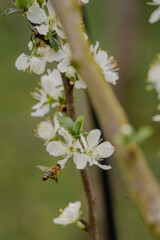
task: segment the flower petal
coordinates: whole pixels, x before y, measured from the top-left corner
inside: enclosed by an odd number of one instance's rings
[[[68,156],[62,160],[59,160],[57,163],[61,165],[61,169],[63,169],[65,165],[68,160],[69,156]]]
[[[26,15],[28,20],[33,23],[36,24],[40,24],[46,20],[46,15],[45,11],[38,6],[31,6],[27,12]]]
[[[17,59],[15,63],[16,68],[21,71],[21,70],[25,70],[29,67],[29,63],[28,58],[30,57],[25,54],[23,52]]]
[[[64,59],[60,62],[58,63],[57,68],[58,68],[60,72],[65,73],[67,69],[67,68],[70,64],[70,63],[69,59],[66,58]]]
[[[109,164],[108,166],[106,165],[99,164],[98,161],[94,160],[93,159],[93,164],[98,166],[99,167],[104,170],[108,170],[112,168],[111,167]]]
[[[40,25],[42,26],[37,26],[35,27],[37,30],[39,34],[43,35],[47,35],[47,34],[49,30],[49,26],[44,24]]]
[[[57,224],[63,225],[67,225],[73,223],[77,220],[79,219],[80,212],[81,202],[77,201],[78,202],[70,203],[69,203],[67,207],[63,210],[62,214],[57,218],[53,219],[53,222]]]
[[[45,70],[46,62],[45,58],[41,57],[35,57],[33,56],[30,60],[30,70],[39,75],[43,74]]]
[[[84,169],[86,167],[87,163],[87,162],[91,162],[91,160],[86,154],[80,153],[74,153],[73,158],[73,160],[75,164],[77,169]]]
[[[160,7],[159,7],[154,11],[153,12],[150,17],[149,20],[150,23],[154,23],[160,19]]]
[[[37,129],[37,133],[39,137],[45,140],[49,140],[48,141],[52,139],[55,135],[56,132],[51,121],[47,120],[49,121],[43,121],[38,124]]]
[[[60,142],[56,141],[51,141],[53,142],[50,142],[47,144],[46,151],[50,153],[49,154],[58,157],[56,156],[61,156],[65,154],[66,154],[66,149],[64,145]]]
[[[114,151],[115,147],[114,149],[114,146],[109,142],[106,141],[100,144],[96,147],[94,152],[98,153],[96,154],[100,156],[100,158],[106,158],[112,155]]]
[[[68,133],[69,132],[64,129],[64,128],[60,128],[58,132],[59,135],[63,136],[63,137],[68,145],[71,145],[73,141],[73,137]]]
[[[91,131],[90,131],[86,139],[88,143],[88,148],[89,150],[93,148],[93,147],[97,145],[101,135],[101,131],[99,129],[95,129]]]
[[[50,111],[49,104],[45,104],[44,106],[38,109],[36,109],[36,111],[31,113],[31,116],[36,117],[43,117],[44,116]]]

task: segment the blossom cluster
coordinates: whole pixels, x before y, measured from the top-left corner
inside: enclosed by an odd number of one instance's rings
[[[112,168],[110,166],[102,165],[100,162],[105,158],[109,157],[113,154],[114,150],[114,146],[110,142],[106,141],[102,143],[99,143],[103,140],[101,138],[100,140],[101,132],[99,129],[95,129],[89,132],[85,138],[83,133],[81,129],[81,131],[74,131],[77,122],[83,126],[83,120],[80,122],[78,117],[77,121],[73,124],[73,128],[67,131],[68,127],[65,122],[63,115],[57,114],[54,118],[54,126],[50,120],[42,121],[37,127],[36,133],[38,137],[42,138],[45,142],[47,151],[51,155],[55,157],[60,157],[61,159],[57,163],[61,165],[63,169],[69,159],[73,159],[77,169],[84,169],[88,162],[89,166],[96,165],[105,170]],[[64,121],[64,124],[60,123]],[[70,119],[71,123],[73,121]]]
[[[106,141],[102,142],[101,135],[101,131],[98,129],[91,130],[89,133],[83,132],[83,125],[84,117],[80,115],[74,123],[70,118],[65,116],[66,110],[66,98],[64,88],[66,81],[76,89],[87,89],[86,84],[72,62],[71,57],[71,50],[63,27],[52,5],[50,0],[29,0],[25,1],[19,0],[14,1],[14,3],[18,9],[7,9],[3,15],[5,17],[10,14],[18,12],[26,19],[31,31],[31,36],[28,44],[29,54],[23,53],[16,59],[15,66],[19,71],[41,75],[39,85],[32,93],[33,98],[37,100],[36,104],[32,106],[31,116],[36,117],[43,117],[50,112],[53,108],[55,112],[52,123],[50,118],[40,122],[35,131],[36,136],[43,139],[46,150],[55,160],[57,164],[51,167],[38,166],[42,170],[49,171],[45,173],[45,179],[51,178],[58,183],[57,173],[63,169],[68,161],[73,161],[77,169],[84,169],[87,165],[91,166],[96,165],[102,169],[107,170],[112,167],[103,164],[103,159],[111,156],[114,151],[114,147],[110,142]],[[108,56],[107,52],[99,48],[98,40],[95,45],[90,45],[90,51],[95,61],[107,82],[115,85],[119,77],[118,73],[119,69],[116,62],[112,56]],[[65,225],[75,223],[84,229],[84,225],[80,221],[80,211],[81,203],[78,201],[74,203],[69,203],[68,207],[64,209],[59,217],[54,219],[54,223]],[[90,0],[76,0],[82,5],[87,4]],[[86,33],[82,32],[83,38],[88,42],[88,37]],[[50,70],[48,64],[54,64]],[[56,171],[52,174],[53,169]]]

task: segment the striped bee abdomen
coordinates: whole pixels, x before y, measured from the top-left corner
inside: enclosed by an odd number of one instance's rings
[[[42,181],[45,181],[49,179],[53,174],[53,171],[52,170],[48,170],[44,175],[42,179],[44,180]]]

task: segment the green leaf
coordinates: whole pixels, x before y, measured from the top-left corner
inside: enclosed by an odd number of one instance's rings
[[[35,0],[14,0],[14,1],[18,8],[19,7],[20,9],[27,10],[28,10],[29,7],[33,5],[34,1]]]
[[[2,15],[3,17],[4,18],[11,14],[16,13],[23,13],[19,10],[14,8],[10,8],[6,9]]]
[[[139,144],[143,143],[143,142],[149,138],[153,133],[153,129],[149,126],[143,126],[141,127],[140,127],[136,134],[136,142]]]
[[[75,134],[76,135],[80,135],[81,132],[82,134],[84,121],[84,116],[79,116],[74,124],[73,130]]]
[[[52,37],[49,39],[49,41],[51,46],[54,50],[56,53],[59,49],[59,45],[56,39]]]
[[[74,135],[73,126],[74,128],[74,123],[71,118],[70,118],[66,116],[61,115],[60,113],[56,113],[55,116],[56,116],[59,123],[60,127],[62,127],[66,130],[72,135]]]

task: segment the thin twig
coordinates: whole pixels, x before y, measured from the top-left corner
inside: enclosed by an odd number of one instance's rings
[[[89,172],[88,167],[84,168],[86,169],[80,171],[84,188],[87,201],[88,209],[89,220],[89,224],[87,226],[87,231],[91,240],[100,240],[99,235],[99,233],[97,223],[96,203],[95,194],[93,189]],[[69,79],[67,79],[63,74],[63,81],[65,94],[66,100],[66,110],[67,110],[66,114],[75,121],[76,117],[75,109],[74,104],[73,87],[74,86],[69,83]]]

